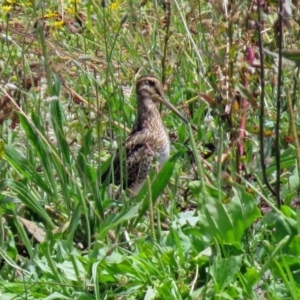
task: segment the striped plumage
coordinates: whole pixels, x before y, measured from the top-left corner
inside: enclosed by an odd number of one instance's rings
[[[136,121],[131,133],[127,138],[123,146],[116,154],[113,163],[113,168],[109,168],[102,176],[102,181],[112,174],[111,169],[114,173],[113,176],[115,185],[122,184],[123,189],[129,189],[134,195],[138,193],[145,181],[152,165],[154,157],[156,157],[161,167],[165,163],[169,156],[170,150],[170,142],[168,134],[161,118],[160,113],[157,107],[157,103],[163,103],[180,117],[188,124],[188,121],[178,110],[165,99],[162,85],[156,77],[148,75],[139,78],[136,85],[137,103],[137,116]]]

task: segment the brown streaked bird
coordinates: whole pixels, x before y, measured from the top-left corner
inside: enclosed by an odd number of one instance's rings
[[[116,154],[113,163],[113,168],[108,168],[102,176],[102,183],[109,175],[116,185],[122,184],[122,189],[129,189],[131,195],[136,195],[142,187],[153,164],[154,156],[158,161],[161,168],[167,160],[170,153],[170,140],[159,111],[157,105],[162,103],[174,112],[183,120],[187,123],[189,123],[188,119],[183,115],[165,98],[162,84],[155,76],[147,75],[139,78],[136,83],[137,105],[137,115],[135,124],[130,134],[125,141],[123,148],[119,149]],[[113,170],[113,175],[111,174]]]

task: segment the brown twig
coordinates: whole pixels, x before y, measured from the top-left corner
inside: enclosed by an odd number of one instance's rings
[[[166,1],[164,4],[166,13],[166,23],[165,32],[164,43],[163,54],[161,62],[162,74],[162,83],[164,86],[164,84],[166,80],[166,65],[167,53],[168,43],[170,36],[170,32],[171,14],[171,5],[170,1]]]
[[[279,47],[278,51],[279,59],[278,64],[277,97],[277,101],[276,110],[277,110],[275,130],[275,147],[276,169],[276,195],[278,208],[280,208],[281,203],[280,196],[280,144],[279,146],[280,140],[279,142],[280,134],[280,128],[281,108],[282,86],[282,53],[283,31],[283,5],[282,0],[279,0],[279,32],[278,47]]]
[[[270,184],[267,177],[266,171],[266,167],[264,153],[264,117],[265,119],[264,112],[264,96],[265,88],[264,67],[264,56],[262,40],[261,25],[261,17],[260,10],[261,12],[260,4],[260,0],[257,0],[258,14],[258,21],[257,25],[258,31],[258,41],[260,56],[260,81],[261,89],[260,110],[260,117],[259,115],[260,123],[259,137],[260,143],[260,153],[262,172],[263,180],[267,187],[276,198],[276,191],[275,191]]]

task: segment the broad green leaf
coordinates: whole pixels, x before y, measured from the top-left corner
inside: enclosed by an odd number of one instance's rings
[[[76,260],[76,270],[72,261],[70,261],[64,260],[62,263],[58,263],[57,262],[56,267],[62,271],[67,279],[71,281],[76,281],[80,278],[84,278],[86,272],[81,262],[75,257],[74,260]]]
[[[275,225],[274,238],[275,238],[277,242],[279,242],[287,236],[289,236],[292,238],[297,235],[297,216],[295,212],[289,207],[285,205],[282,205],[280,209],[283,214],[278,214],[276,217]]]
[[[185,234],[181,229],[182,228],[172,228],[166,240],[166,244],[169,246],[175,247],[178,253],[178,256],[182,265],[186,264],[185,263],[185,256],[191,248],[191,244],[190,237]]]
[[[255,203],[254,197],[250,194],[246,192],[243,186],[236,185],[233,189],[235,194],[228,203],[224,204],[218,201],[216,197],[212,197],[205,191],[200,194],[201,204],[198,212],[200,228],[202,234],[210,239],[215,238],[223,243],[231,243],[236,241],[240,241],[244,234],[246,229],[253,224],[254,221],[261,216],[258,208]]]
[[[50,295],[43,299],[46,300],[59,300],[57,299],[66,300],[72,300],[75,298],[71,297],[70,297],[58,292],[54,292],[54,293]]]
[[[300,235],[298,234],[293,237],[288,247],[288,254],[290,255],[290,259],[292,255],[293,256],[295,257],[295,261],[294,262],[295,264],[299,262],[298,259],[300,256]]]
[[[233,256],[226,258],[217,257],[212,266],[210,269],[210,273],[214,281],[217,285],[219,291],[223,291],[229,284],[234,282],[237,273],[240,269],[242,264],[242,260],[243,256],[241,255],[239,256]]]

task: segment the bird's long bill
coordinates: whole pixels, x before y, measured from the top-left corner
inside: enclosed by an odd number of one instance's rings
[[[189,120],[174,107],[166,98],[163,97],[160,99],[162,103],[172,111],[178,115],[182,120],[188,124],[189,122]]]

